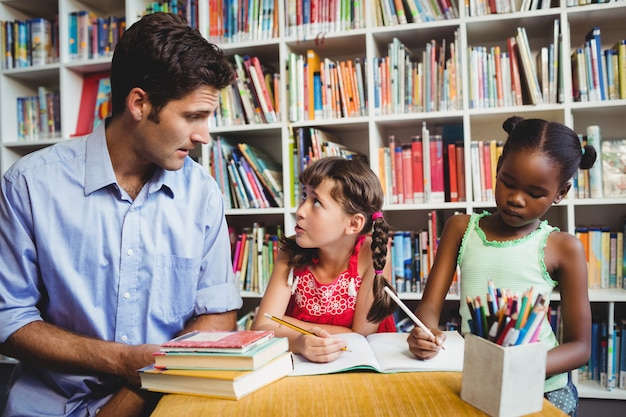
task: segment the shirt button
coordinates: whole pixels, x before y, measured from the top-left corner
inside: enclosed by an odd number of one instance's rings
[[[133,251],[132,249],[128,249],[127,251],[127,255],[130,256],[132,256],[134,252]]]
[[[125,343],[128,339],[128,336],[124,335],[121,337],[122,342],[123,340]]]
[[[123,293],[125,294],[123,295],[125,299],[129,299],[130,298],[130,294],[129,292],[125,292],[127,293]]]

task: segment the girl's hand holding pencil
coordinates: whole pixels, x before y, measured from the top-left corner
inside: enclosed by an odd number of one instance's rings
[[[342,351],[351,351],[345,346],[345,342],[340,339],[331,338],[331,334],[325,330],[318,327],[314,327],[309,330],[302,328],[287,321],[267,313],[263,315],[269,319],[302,335],[302,336],[292,341],[297,345],[296,350],[310,361],[315,362],[329,362],[338,358]]]

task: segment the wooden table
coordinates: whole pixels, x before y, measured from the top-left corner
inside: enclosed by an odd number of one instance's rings
[[[485,416],[483,412],[460,399],[461,379],[461,372],[422,372],[387,374],[381,374],[370,372],[351,372],[337,374],[294,377],[286,377],[255,392],[237,401],[194,396],[168,394],[163,397],[151,417],[208,416],[256,417],[333,416],[343,417],[362,416],[440,416],[444,417]],[[544,399],[543,411],[531,416],[546,416],[565,417],[564,413]]]

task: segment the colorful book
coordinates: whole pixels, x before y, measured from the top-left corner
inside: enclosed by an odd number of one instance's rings
[[[283,207],[284,203],[283,186],[282,167],[263,150],[246,143],[239,143],[238,147],[241,153],[254,171],[263,185],[268,191],[278,207]]]
[[[180,336],[162,344],[160,350],[163,352],[182,351],[191,352],[220,352],[243,353],[270,340],[274,335],[273,331],[246,330],[242,331],[225,332],[221,331],[194,331]]]
[[[160,369],[152,365],[142,368],[138,371],[141,379],[141,387],[146,390],[160,392],[204,396],[234,400],[239,399],[281,378],[290,374],[293,370],[292,353],[285,352],[265,365],[255,370],[223,370],[189,369]]]
[[[608,198],[620,198],[626,196],[626,139],[606,139],[601,141],[601,164],[597,160],[595,165],[602,165],[602,179],[603,197]]]
[[[288,338],[273,338],[242,353],[195,352],[181,352],[177,351],[169,352],[158,351],[153,354],[156,368],[181,369],[205,369],[228,370],[254,370],[259,368],[283,353],[289,350]]]

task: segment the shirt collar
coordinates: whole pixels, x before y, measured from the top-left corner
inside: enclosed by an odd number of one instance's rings
[[[110,158],[106,142],[105,128],[106,122],[101,122],[86,139],[86,158],[85,181],[85,195],[88,195],[95,191],[117,182]],[[149,194],[163,189],[173,198],[177,182],[175,172],[157,168],[157,170],[147,185]]]

